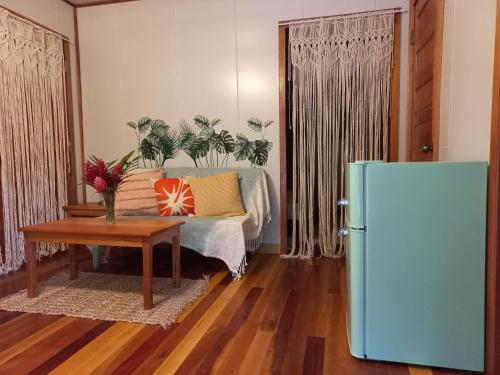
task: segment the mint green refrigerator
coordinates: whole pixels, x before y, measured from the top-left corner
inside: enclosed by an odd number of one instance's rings
[[[348,195],[338,203],[346,208],[346,227],[339,230],[339,235],[345,236],[348,282],[347,331],[351,354],[359,358],[477,371],[484,370],[485,261],[487,172],[487,162],[386,163],[380,162],[357,162],[348,165]]]

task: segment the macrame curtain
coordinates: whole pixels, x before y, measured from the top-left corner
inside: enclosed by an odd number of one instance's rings
[[[343,225],[344,218],[338,213],[337,202],[345,193],[345,178],[346,164],[358,160],[387,160],[388,146],[394,15],[391,11],[335,17],[315,22],[292,24],[289,28],[289,52],[291,67],[291,125],[293,136],[292,208],[293,226],[290,256],[309,258],[314,256],[315,243],[321,250],[321,255],[331,257],[343,255],[343,247],[337,235],[339,224]]]
[[[66,176],[68,169],[68,141],[62,40],[60,36],[43,29],[0,8],[0,174],[3,209],[5,247],[0,252],[0,275],[20,268],[25,259],[23,235],[17,230],[23,226],[63,218],[62,206],[67,202]],[[62,247],[56,244],[40,246],[38,256],[51,255]]]

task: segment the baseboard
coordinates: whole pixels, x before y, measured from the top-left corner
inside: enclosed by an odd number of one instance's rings
[[[269,244],[263,243],[257,250],[258,253],[265,254],[280,254],[280,244]]]

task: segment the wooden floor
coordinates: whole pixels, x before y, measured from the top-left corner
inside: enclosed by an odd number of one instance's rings
[[[211,275],[209,290],[167,330],[157,326],[118,322],[109,322],[76,318],[0,311],[0,374],[172,374],[208,373],[219,374],[365,374],[369,375],[388,374],[436,375],[455,374],[459,372],[357,360],[349,354],[345,330],[345,268],[340,260],[322,259],[312,264],[302,261],[281,259],[275,255],[255,255],[249,263],[246,276],[238,281],[232,281],[221,261],[205,258],[183,249],[183,277],[200,277],[204,272]],[[141,263],[140,252],[114,251],[109,263],[99,271],[140,275]],[[25,287],[23,271],[0,279],[0,295],[5,295]],[[170,271],[168,251],[160,248],[155,254],[155,276],[168,276]],[[48,278],[66,263],[65,255],[61,255],[50,262],[43,262],[39,268],[40,278]],[[88,258],[80,262],[81,269],[90,270],[90,262]]]

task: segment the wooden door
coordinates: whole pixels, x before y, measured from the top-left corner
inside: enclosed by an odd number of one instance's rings
[[[408,121],[407,136],[407,161],[427,161],[438,160],[439,144],[440,89],[444,4],[444,0],[412,0],[410,8],[410,32],[409,65]]]

